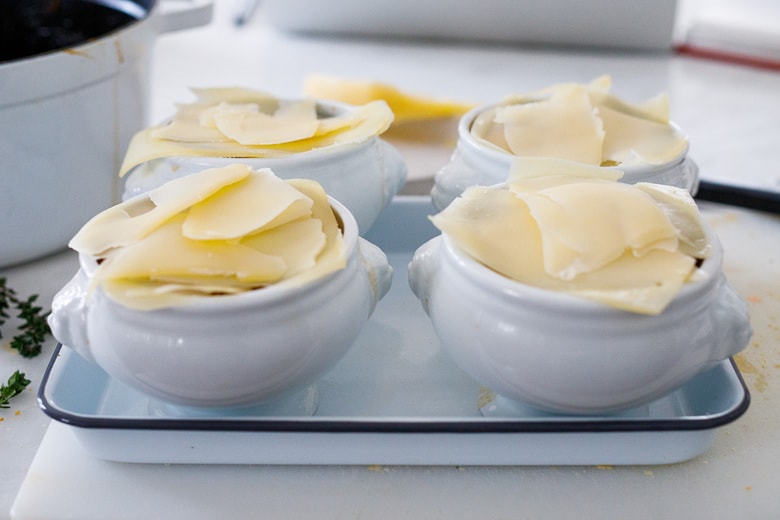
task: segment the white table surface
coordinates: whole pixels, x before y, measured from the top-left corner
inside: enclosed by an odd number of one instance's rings
[[[0,416],[0,519],[13,514],[13,518],[212,518],[216,517],[427,518],[780,518],[780,413],[780,220],[776,216],[713,204],[702,204],[704,215],[720,234],[726,253],[725,272],[739,293],[749,301],[755,336],[738,361],[753,397],[750,409],[741,419],[719,430],[712,447],[700,457],[682,464],[642,467],[295,467],[126,465],[99,461],[84,453],[65,425],[53,424],[37,409],[35,394],[54,341],[37,360],[24,360],[5,346],[0,351],[0,378],[20,368],[33,382]],[[310,39],[280,34],[262,24],[262,10],[249,25],[237,30],[229,23],[233,3],[219,0],[211,26],[159,37],[155,50],[150,121],[158,121],[171,114],[175,103],[193,100],[188,87],[249,86],[287,97],[301,94],[305,77],[313,72],[386,81],[408,91],[478,103],[561,81],[585,81],[610,72],[616,94],[636,102],[666,90],[671,96],[673,119],[689,134],[692,154],[704,178],[780,190],[780,73],[670,55],[638,55],[487,46]],[[46,303],[77,269],[75,256],[67,252],[0,272],[21,295],[37,293]],[[447,157],[447,149],[428,155],[407,148],[411,179],[429,178]]]

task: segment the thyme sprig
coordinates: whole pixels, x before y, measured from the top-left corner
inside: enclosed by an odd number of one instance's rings
[[[25,299],[19,298],[15,290],[7,286],[5,277],[0,277],[0,327],[4,325],[11,315],[12,309],[17,311],[16,317],[23,322],[16,330],[20,331],[10,340],[10,347],[18,351],[20,355],[26,358],[33,358],[41,353],[43,343],[50,330],[47,320],[48,312],[42,313],[43,309],[36,304],[38,295],[34,294]],[[0,408],[9,408],[10,399],[21,393],[30,383],[25,374],[16,370],[9,378],[6,384],[0,385]],[[0,328],[0,338],[2,338],[2,329]]]
[[[10,407],[9,403],[10,399],[21,393],[31,382],[26,378],[24,373],[20,373],[17,369],[10,377],[7,382],[7,383],[0,386],[0,408],[8,408]]]
[[[0,277],[0,326],[4,325],[6,320],[10,317],[9,313],[12,307],[19,313],[15,316],[23,322],[18,328],[20,332],[11,339],[10,347],[16,350],[25,358],[32,358],[41,353],[42,345],[50,330],[47,320],[48,312],[44,313],[42,307],[35,305],[38,295],[34,294],[25,299],[20,299],[17,295],[15,290],[7,286],[5,277]],[[0,339],[3,333],[0,329]]]

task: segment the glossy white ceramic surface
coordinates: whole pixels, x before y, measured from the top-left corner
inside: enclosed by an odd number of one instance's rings
[[[357,221],[361,235],[368,231],[380,213],[403,186],[407,177],[407,167],[403,158],[393,146],[377,136],[359,143],[340,144],[275,158],[171,157],[149,161],[135,168],[128,174],[123,195],[125,199],[153,189],[175,178],[191,174],[206,168],[222,166],[238,162],[250,165],[253,169],[270,168],[278,176],[285,179],[296,178],[306,178],[314,180],[321,184],[328,194],[347,206]],[[346,105],[320,102],[320,111],[336,114],[350,109]]]
[[[156,2],[145,2],[152,7],[147,16],[118,31],[69,49],[0,64],[0,120],[2,124],[0,145],[0,267],[18,263],[64,249],[70,237],[93,215],[117,201],[120,195],[117,174],[127,144],[134,133],[143,127],[148,112],[151,56],[154,40],[160,32],[206,24],[211,18],[211,3],[200,0],[182,9],[163,12]]]
[[[344,269],[304,285],[275,284],[262,289],[241,294],[203,299],[186,305],[150,311],[140,311],[129,309],[111,300],[98,287],[89,295],[90,272],[95,264],[93,257],[81,257],[81,268],[75,276],[54,298],[49,322],[55,337],[87,359],[92,360],[114,377],[141,392],[169,403],[193,407],[238,407],[262,404],[285,396],[310,384],[321,374],[332,367],[348,350],[372,312],[376,303],[390,288],[392,270],[385,255],[375,246],[358,236],[356,222],[343,205],[331,200],[344,225],[347,265]]]
[[[485,145],[474,138],[471,132],[472,123],[479,114],[494,105],[489,104],[475,108],[462,117],[458,125],[458,142],[449,162],[436,173],[431,194],[434,206],[439,210],[443,209],[467,188],[476,185],[489,186],[506,182],[513,155]],[[673,160],[662,165],[644,164],[624,165],[616,168],[625,173],[619,181],[628,183],[647,182],[677,186],[695,194],[698,184],[698,167],[688,155],[688,146],[685,151]]]
[[[752,333],[747,306],[729,286],[722,272],[722,250],[716,235],[709,231],[714,253],[702,265],[703,278],[686,285],[671,304],[658,316],[649,316],[627,312],[562,293],[524,285],[502,276],[475,261],[461,250],[445,234],[433,239],[419,248],[409,266],[409,284],[428,314],[443,346],[461,368],[482,384],[502,396],[550,411],[582,414],[610,412],[646,403],[678,387],[695,375],[745,348]]]

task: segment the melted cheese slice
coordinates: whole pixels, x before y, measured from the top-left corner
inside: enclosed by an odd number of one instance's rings
[[[300,285],[323,277],[346,266],[346,256],[342,230],[322,187],[314,181],[283,181],[266,169],[253,171],[242,164],[208,170],[172,181],[149,194],[120,205],[122,212],[113,207],[91,220],[79,233],[80,240],[73,242],[88,246],[80,252],[98,251],[102,261],[96,267],[92,280],[93,287],[99,284],[110,298],[130,308],[148,310],[185,303],[201,298],[256,290],[271,284]]]
[[[564,176],[534,177],[506,187],[471,187],[431,220],[451,240],[473,258],[502,275],[528,285],[567,293],[628,311],[651,315],[661,313],[696,271],[696,259],[706,257],[709,248],[698,241],[705,235],[697,213],[692,213],[685,196],[663,186],[656,192],[654,184],[637,187],[602,179]],[[691,255],[686,240],[697,244],[696,251],[703,255]]]
[[[486,146],[520,156],[556,157],[598,165],[662,164],[676,159],[687,148],[687,138],[669,123],[669,96],[663,93],[640,103],[628,103],[609,93],[611,78],[603,76],[586,85],[569,83],[555,85],[527,94],[510,96],[497,106],[487,109],[476,117],[471,128],[472,136]]]
[[[359,143],[385,132],[393,120],[393,113],[384,101],[374,101],[358,107],[351,107],[335,115],[327,116],[318,114],[316,101],[312,100],[285,101],[271,98],[264,94],[240,89],[213,89],[198,92],[198,102],[188,105],[180,105],[177,112],[169,123],[144,129],[133,136],[120,169],[120,177],[143,162],[170,156],[217,157],[279,157],[337,145]]]
[[[380,100],[386,102],[395,116],[394,123],[399,124],[428,119],[459,117],[471,109],[474,105],[414,95],[403,92],[390,84],[373,81],[368,81],[321,75],[311,75],[306,79],[304,88],[306,95],[317,98],[338,101],[354,105],[361,105]]]
[[[211,169],[173,180],[165,186],[130,199],[110,208],[92,218],[68,243],[71,248],[81,253],[98,256],[113,248],[129,245],[143,238],[166,221],[178,213],[209,197],[221,189],[247,178],[252,170],[246,165],[232,165],[224,168]]]

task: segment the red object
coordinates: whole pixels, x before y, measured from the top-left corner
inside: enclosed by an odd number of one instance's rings
[[[756,67],[769,70],[780,71],[780,61],[732,52],[703,48],[688,44],[680,44],[675,46],[674,50],[679,54],[742,65]]]

